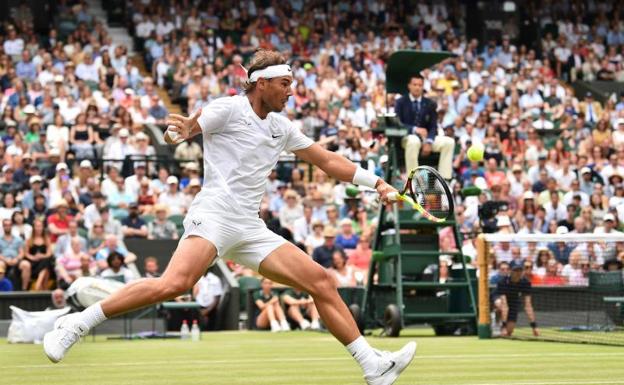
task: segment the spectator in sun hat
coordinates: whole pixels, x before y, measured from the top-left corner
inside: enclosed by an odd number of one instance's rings
[[[147,225],[148,229],[148,239],[178,239],[179,237],[176,226],[171,220],[167,219],[168,213],[166,205],[162,204],[157,204],[154,208],[155,215],[155,219]]]
[[[329,226],[325,226],[323,232],[324,242],[322,246],[316,247],[313,251],[312,256],[313,260],[322,266],[326,268],[330,268],[332,264],[332,259],[333,253],[337,250],[341,250],[342,248],[335,244],[335,240],[337,233],[334,227]]]
[[[187,175],[180,179],[180,188],[185,189],[188,185],[191,179],[202,179],[200,173],[200,165],[196,162],[188,162],[184,164],[184,171]]]
[[[52,242],[56,242],[58,237],[67,233],[69,228],[69,223],[73,220],[73,216],[68,213],[69,206],[66,200],[60,197],[56,202],[54,206],[55,212],[48,217],[47,221],[48,227],[50,234],[50,238]]]

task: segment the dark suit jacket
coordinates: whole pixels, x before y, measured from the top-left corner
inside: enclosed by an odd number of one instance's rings
[[[412,128],[417,127],[427,128],[428,132],[427,138],[420,138],[424,140],[429,139],[433,140],[437,134],[437,105],[433,100],[423,97],[422,96],[420,110],[418,114],[415,114],[412,102],[410,99],[409,95],[405,94],[395,102],[395,111],[401,123],[408,127],[410,133],[414,133]]]

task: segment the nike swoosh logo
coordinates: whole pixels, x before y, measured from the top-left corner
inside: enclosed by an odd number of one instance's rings
[[[387,369],[382,373],[381,373],[380,377],[384,376],[387,373],[392,369],[394,368],[396,364],[395,361],[390,361],[391,363],[390,367]]]
[[[272,137],[273,139],[282,137],[284,135],[272,135]]]

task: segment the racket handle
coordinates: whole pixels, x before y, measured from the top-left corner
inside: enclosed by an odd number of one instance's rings
[[[388,194],[387,197],[389,201],[397,201],[399,200],[399,196],[398,192],[392,192]]]

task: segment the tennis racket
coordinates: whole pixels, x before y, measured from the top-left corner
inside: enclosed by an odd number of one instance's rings
[[[453,215],[454,209],[454,205],[450,188],[444,179],[434,168],[427,166],[419,166],[410,172],[405,186],[401,192],[395,192],[388,194],[389,201],[403,201],[409,204],[423,216],[433,222],[443,222],[449,219]]]

